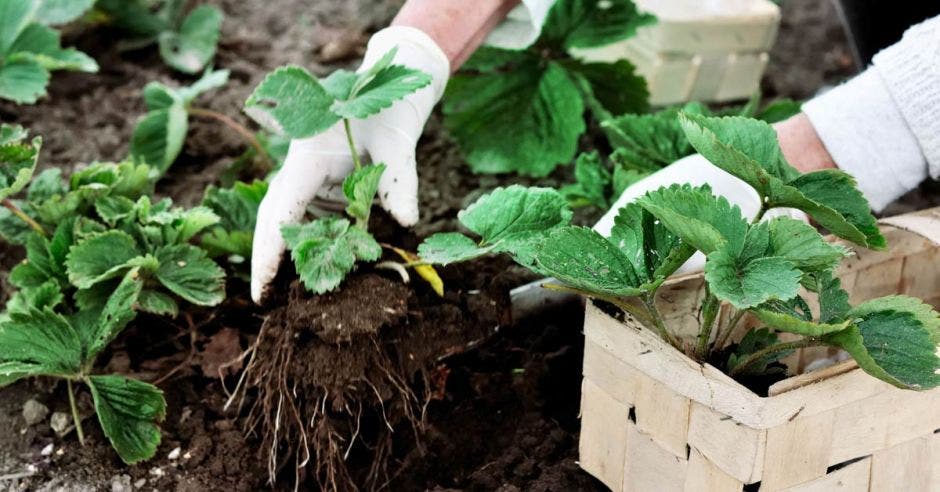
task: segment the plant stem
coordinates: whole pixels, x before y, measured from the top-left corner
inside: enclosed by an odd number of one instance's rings
[[[715,350],[721,350],[725,346],[735,330],[737,325],[746,313],[746,310],[738,310],[730,320],[725,329],[721,334],[714,345]]]
[[[354,163],[355,169],[357,171],[361,170],[362,166],[359,156],[358,152],[356,149],[351,130],[349,119],[345,118],[344,117],[343,122],[348,144],[350,148],[351,155]]]
[[[758,362],[768,356],[776,353],[825,344],[824,342],[817,338],[811,337],[808,337],[794,341],[780,343],[772,345],[751,354],[729,372],[729,376],[733,377],[741,373],[748,367]]]
[[[541,286],[546,289],[574,293],[586,297],[592,298],[610,303],[634,317],[644,325],[650,328],[654,327],[652,318],[649,314],[642,311],[639,307],[632,304],[623,299],[612,296],[608,296],[602,295],[556,283],[546,283]]]
[[[719,309],[720,303],[715,295],[709,292],[703,303],[702,312],[703,319],[698,338],[698,342],[695,354],[700,360],[704,360],[707,354],[712,331]]]
[[[670,344],[681,351],[682,350],[680,342],[669,332],[659,311],[655,304],[655,292],[651,293],[648,293],[642,296],[642,300],[648,311],[654,326],[662,338]]]
[[[768,210],[768,205],[769,201],[765,197],[761,197],[761,205],[759,210],[757,214],[753,220],[752,220],[751,224],[756,224],[760,222]]]
[[[76,431],[80,443],[83,447],[85,443],[81,420],[78,410],[75,397],[74,390],[71,379],[66,379],[67,387],[71,411]]]
[[[25,222],[31,228],[45,238],[46,233],[42,226],[30,217],[8,198],[2,199],[2,205],[9,210],[16,216]]]
[[[195,107],[191,107],[187,109],[190,115],[212,119],[217,121],[228,127],[244,139],[255,151],[263,161],[266,169],[263,171],[269,171],[274,167],[269,155],[255,135],[245,127],[233,119],[226,115],[209,109]]]

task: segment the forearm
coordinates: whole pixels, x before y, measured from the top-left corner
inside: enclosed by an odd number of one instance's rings
[[[792,165],[803,173],[838,167],[817,133],[808,117],[802,112],[790,118],[774,125],[784,158]]]
[[[482,43],[490,31],[505,18],[508,12],[518,4],[520,0],[407,0],[391,24],[416,28],[427,34],[444,51],[450,62],[451,70],[456,71]]]

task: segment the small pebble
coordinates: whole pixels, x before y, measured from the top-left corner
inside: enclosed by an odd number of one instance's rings
[[[138,480],[134,483],[134,487],[138,489],[142,488],[146,485],[147,481],[145,478],[143,478]]]
[[[30,399],[23,404],[22,414],[28,426],[32,426],[44,421],[49,414],[49,408],[43,404],[34,399]]]
[[[181,447],[177,447],[171,451],[168,455],[168,459],[171,460],[176,460],[180,457],[181,451]]]
[[[53,453],[54,449],[54,445],[55,444],[51,443],[46,446],[40,452],[41,456],[49,456]]]
[[[150,474],[157,477],[162,477],[166,474],[165,473],[163,469],[159,467],[155,467],[150,470]]]
[[[116,475],[112,477],[111,482],[111,492],[130,492],[133,490],[131,484],[131,477],[125,474],[118,476]]]
[[[56,412],[52,414],[50,421],[50,425],[53,431],[62,436],[70,427],[72,423],[71,415],[63,412]]]

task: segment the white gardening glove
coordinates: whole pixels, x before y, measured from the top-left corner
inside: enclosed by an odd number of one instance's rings
[[[756,191],[746,183],[714,165],[701,155],[695,154],[683,158],[628,187],[621,195],[610,210],[596,223],[593,229],[606,237],[610,234],[615,218],[622,207],[651,191],[674,184],[689,184],[696,187],[708,184],[715,195],[723,196],[733,205],[740,207],[743,216],[749,220],[753,219],[760,210],[760,197]],[[703,271],[706,258],[701,252],[697,252],[676,271],[676,275]],[[787,216],[807,222],[807,216],[799,210],[784,208],[776,208],[768,211],[764,216],[764,220],[780,216]]]
[[[388,108],[366,119],[351,121],[351,131],[360,154],[369,156],[373,162],[383,162],[387,167],[378,185],[378,195],[382,206],[403,226],[412,226],[418,221],[417,178],[415,148],[430,113],[444,91],[451,70],[448,58],[431,38],[417,28],[394,26],[379,31],[371,37],[359,72],[367,70],[392,48],[398,47],[393,63],[427,72],[432,78],[431,84],[398,101]],[[308,204],[315,196],[340,183],[354,167],[342,121],[321,134],[291,142],[283,167],[271,181],[268,191],[259,208],[253,243],[251,293],[253,301],[260,303],[270,283],[276,275],[285,247],[280,230],[283,224],[299,222],[303,217]]]

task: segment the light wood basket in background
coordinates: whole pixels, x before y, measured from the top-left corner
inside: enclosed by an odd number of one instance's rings
[[[742,491],[747,484],[759,484],[760,491],[940,491],[940,388],[922,392],[900,390],[866,374],[850,360],[810,373],[801,373],[811,361],[831,354],[824,349],[805,349],[785,361],[794,376],[772,385],[766,398],[758,396],[712,366],[698,364],[628,318],[625,323],[614,319],[589,302],[586,307],[584,372],[581,408],[580,466],[615,491]],[[881,253],[853,247],[856,255],[845,261],[838,273],[853,305],[867,299],[894,294],[908,294],[940,307],[940,208],[882,220],[890,250]],[[697,309],[704,293],[701,275],[671,280],[662,290],[657,302],[669,325],[688,339],[697,332]]]

